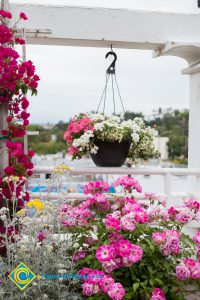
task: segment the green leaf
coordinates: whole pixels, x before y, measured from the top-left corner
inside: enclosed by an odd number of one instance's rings
[[[135,293],[136,291],[139,287],[141,285],[137,282],[133,284],[133,289]]]
[[[161,286],[163,285],[163,281],[158,278],[155,278],[155,283],[156,283]]]
[[[149,281],[152,287],[153,285],[154,287],[154,279],[150,279]]]
[[[165,285],[162,289],[165,294],[168,292],[169,288],[166,286]]]

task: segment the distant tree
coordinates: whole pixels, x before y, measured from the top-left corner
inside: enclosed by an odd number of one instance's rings
[[[135,112],[125,111],[124,115],[124,119],[126,120],[131,119],[132,121],[135,117],[139,117],[144,118],[144,116],[140,111],[139,113]]]

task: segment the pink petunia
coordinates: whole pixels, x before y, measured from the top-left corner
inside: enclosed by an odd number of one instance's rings
[[[93,293],[93,285],[86,282],[83,284],[82,283],[82,287],[83,295],[87,296],[91,296]]]
[[[132,220],[129,216],[126,215],[122,217],[120,221],[121,221],[121,225],[124,230],[126,230],[131,231],[131,232],[135,230],[136,227]]]
[[[107,230],[113,230],[120,231],[121,229],[121,223],[118,216],[115,214],[114,216],[114,212],[113,214],[108,214],[105,219],[104,222],[106,226]]]
[[[110,290],[108,291],[108,295],[109,295],[111,299],[116,300],[121,300],[125,295],[125,291],[123,287],[120,283],[116,283],[110,286]]]
[[[113,278],[110,276],[105,276],[101,279],[100,284],[100,288],[106,293],[110,290],[110,286],[114,284],[115,283]]]
[[[125,256],[127,257],[132,253],[133,249],[133,244],[132,244],[127,240],[119,240],[116,245],[116,249],[117,255],[121,256],[121,257]]]
[[[112,246],[108,245],[103,245],[99,247],[96,251],[96,257],[100,262],[104,262],[108,261],[112,259],[114,254],[114,250]]]
[[[130,256],[129,254],[129,259],[133,262],[131,263],[135,263],[141,260],[142,258],[143,252],[142,248],[138,245],[132,245],[132,250]]]

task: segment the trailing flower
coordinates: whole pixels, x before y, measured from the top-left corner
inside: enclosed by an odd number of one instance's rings
[[[133,120],[121,121],[119,117],[115,116],[108,118],[100,114],[81,114],[73,118],[64,135],[64,139],[65,139],[69,148],[69,153],[73,159],[79,159],[86,155],[90,153],[96,154],[98,150],[98,147],[95,143],[96,140],[108,141],[112,142],[117,141],[117,142],[128,141],[130,144],[130,150],[128,156],[129,159],[133,161],[144,160],[159,156],[155,148],[153,141],[153,132],[149,127],[145,127],[144,121],[140,118],[136,118]]]

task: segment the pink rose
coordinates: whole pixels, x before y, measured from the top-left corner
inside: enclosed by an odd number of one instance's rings
[[[160,232],[155,232],[157,233],[153,233],[152,236],[153,239],[156,244],[161,244],[165,242],[166,238],[165,234]]]
[[[193,238],[193,239],[196,244],[200,244],[200,232],[196,233],[196,234]]]
[[[190,271],[186,265],[182,264],[181,264],[177,266],[176,269],[176,276],[181,280],[186,280],[190,278]]]
[[[154,288],[153,293],[152,291],[152,295],[150,299],[151,300],[166,300],[164,292],[163,293],[162,289],[158,288]]]
[[[173,252],[174,254],[178,254],[180,250],[180,242],[179,238],[175,237],[171,236],[173,237],[169,237],[167,240],[166,247],[167,248]]]
[[[189,222],[191,221],[193,217],[193,213],[189,210],[181,210],[176,216],[176,220],[184,224]]]

